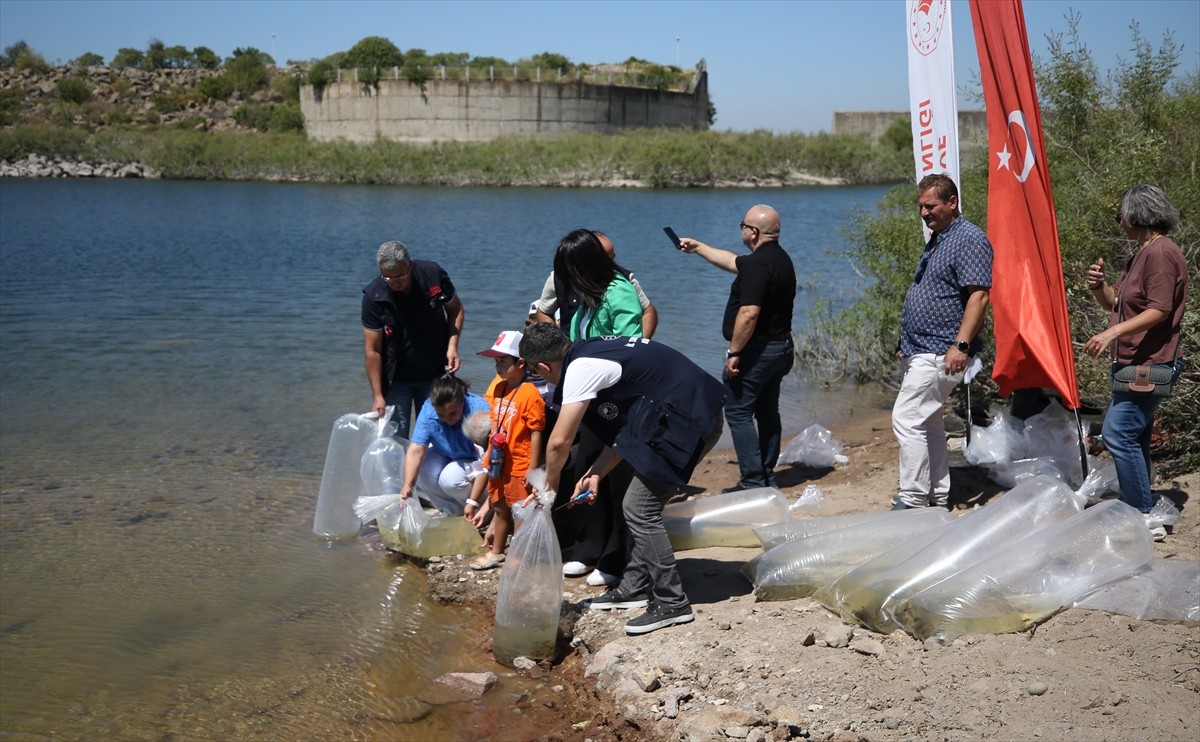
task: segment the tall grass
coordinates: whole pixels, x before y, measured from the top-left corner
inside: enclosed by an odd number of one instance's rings
[[[904,180],[907,157],[891,148],[870,145],[864,138],[846,136],[685,131],[660,129],[635,130],[616,135],[571,134],[549,139],[506,137],[489,142],[416,145],[381,140],[365,145],[312,142],[295,133],[203,132],[165,128],[106,128],[93,133],[45,124],[20,126],[0,132],[0,159],[13,160],[31,153],[112,162],[140,162],[158,170],[164,177],[186,179],[278,180],[419,185],[572,186],[603,184],[617,179],[639,181],[654,187],[707,187],[728,183],[778,184],[803,173],[855,183]]]

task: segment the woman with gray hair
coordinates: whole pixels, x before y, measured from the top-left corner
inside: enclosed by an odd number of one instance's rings
[[[1113,375],[1127,366],[1172,369],[1171,381],[1177,378],[1183,363],[1179,356],[1180,332],[1189,281],[1187,264],[1179,246],[1166,235],[1180,227],[1180,214],[1161,189],[1148,185],[1136,185],[1124,193],[1116,218],[1125,235],[1138,245],[1115,284],[1107,285],[1103,258],[1087,268],[1086,281],[1098,304],[1110,312],[1110,327],[1087,340],[1083,351],[1094,358],[1111,351]],[[1128,392],[1115,390],[1103,424],[1103,439],[1113,458],[1123,501],[1147,514],[1154,504],[1150,478],[1150,441],[1154,412],[1164,397],[1130,388]],[[1155,540],[1162,540],[1167,535],[1163,525],[1150,526]]]

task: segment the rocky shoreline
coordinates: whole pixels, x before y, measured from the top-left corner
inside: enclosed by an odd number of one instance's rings
[[[112,163],[76,160],[61,156],[48,157],[34,152],[25,157],[13,160],[0,160],[0,178],[132,178],[159,179],[163,176],[151,166],[140,163]],[[844,179],[824,177],[795,171],[782,178],[741,181],[724,181],[714,184],[714,188],[777,188],[807,186],[835,186],[848,185]],[[570,182],[560,179],[525,185],[532,187],[629,188],[652,188],[648,182],[633,179],[613,177],[606,179],[593,179]],[[326,182],[315,179],[286,179],[290,182]],[[279,182],[280,177],[264,177],[257,179],[266,182]],[[460,185],[487,185],[475,183],[465,183]]]
[[[697,620],[640,637],[625,636],[623,625],[631,611],[586,611],[582,601],[603,591],[578,580],[566,581],[558,660],[521,670],[546,688],[530,695],[529,703],[556,704],[563,727],[544,730],[550,739],[688,740],[890,742],[905,740],[1050,739],[1082,742],[1103,739],[1192,740],[1200,718],[1200,625],[1143,621],[1097,611],[1068,609],[1026,633],[961,637],[947,646],[916,640],[901,632],[884,635],[849,626],[812,599],[757,602],[740,567],[760,549],[711,548],[679,552],[677,562]],[[780,472],[781,490],[794,495],[810,483],[819,485],[833,515],[885,508],[896,481],[895,444],[884,413],[862,415],[833,429],[851,462],[834,470],[787,469]],[[491,613],[499,572],[471,572],[464,557],[429,561],[425,568],[433,598]],[[1155,557],[1200,559],[1200,512],[1186,506],[1170,538],[1155,545]],[[1001,490],[962,461],[954,470],[952,501],[967,509]],[[692,483],[713,492],[736,471],[731,451],[717,451],[702,463]],[[1200,474],[1194,473],[1156,486],[1177,501],[1188,502],[1200,489]],[[493,668],[489,640],[480,644],[479,670]]]
[[[107,163],[73,160],[62,157],[49,158],[32,152],[27,157],[12,161],[0,161],[0,178],[129,178],[157,179],[162,176],[151,167],[138,163]]]

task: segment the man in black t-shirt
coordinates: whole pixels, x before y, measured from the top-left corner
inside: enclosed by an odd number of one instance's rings
[[[735,274],[723,320],[723,334],[728,343],[723,374],[729,394],[725,415],[739,464],[740,478],[733,490],[775,486],[773,471],[780,452],[782,426],[779,410],[779,397],[782,380],[795,363],[791,329],[796,286],[795,269],[790,257],[779,244],[780,217],[772,207],[757,204],[747,212],[740,226],[743,244],[752,251],[749,255],[736,255],[691,238],[680,238],[681,247],[685,252],[698,254],[713,265]]]
[[[411,410],[418,412],[428,396],[431,381],[444,373],[457,371],[460,365],[458,346],[463,327],[465,310],[447,273],[434,261],[412,260],[405,245],[397,240],[382,243],[377,253],[380,274],[363,289],[362,311],[366,372],[373,396],[372,409],[381,414],[387,405],[393,405],[398,437],[409,438]]]

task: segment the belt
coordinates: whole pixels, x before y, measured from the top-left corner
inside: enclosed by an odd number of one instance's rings
[[[768,342],[790,340],[791,334],[786,332],[785,333],[754,335],[750,338],[751,342]]]

